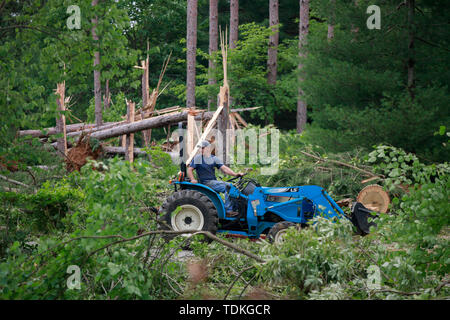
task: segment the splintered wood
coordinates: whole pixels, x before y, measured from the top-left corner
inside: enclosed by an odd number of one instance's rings
[[[221,135],[222,139],[222,148],[219,152],[222,156],[222,160],[224,164],[228,164],[228,154],[229,146],[227,145],[227,141],[230,141],[230,137],[227,137],[230,133],[228,129],[230,129],[229,109],[230,91],[227,74],[227,58],[228,54],[227,41],[227,28],[224,34],[221,30],[220,35],[220,41],[222,57],[223,73],[224,75],[223,86],[220,87],[219,96],[219,103],[218,105],[223,107],[218,119],[217,128]]]
[[[67,145],[66,124],[64,112],[57,115],[56,123],[57,133],[62,133],[64,136],[57,139],[57,149],[62,155],[67,156]],[[55,93],[57,96],[56,103],[57,101],[58,111],[65,111],[65,83],[57,83],[57,88]]]
[[[160,87],[169,62],[170,61],[171,53],[170,53],[167,59],[163,63],[163,65],[156,88],[155,87],[150,95],[149,90],[149,58],[148,53],[146,60],[141,60],[141,66],[134,66],[145,71],[142,76],[142,107],[135,115],[135,121],[143,120],[145,118],[153,116],[157,100],[157,99],[161,93],[167,86],[160,91]],[[151,145],[151,129],[143,130],[143,135],[145,146],[148,147]],[[149,50],[149,44],[147,41],[147,53]]]
[[[125,146],[125,160],[131,162],[135,161],[134,160],[134,150],[133,152],[134,144],[134,133],[130,133],[126,135]],[[131,101],[127,101],[127,122],[130,123],[134,122],[135,110],[135,103]]]

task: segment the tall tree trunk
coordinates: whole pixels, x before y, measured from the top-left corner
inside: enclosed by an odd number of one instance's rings
[[[109,108],[111,103],[111,97],[109,87],[109,79],[107,79],[105,85],[105,95],[103,96],[103,100],[104,110],[110,109]]]
[[[198,0],[188,0],[187,7],[187,71],[186,94],[186,105],[189,109],[195,107],[195,92],[196,60],[197,33],[197,8]]]
[[[218,0],[210,0],[209,4],[210,8],[209,13],[209,55],[211,55],[218,50]],[[213,76],[216,67],[212,59],[210,59],[208,67],[209,71],[208,85],[213,85],[217,83],[215,76]],[[208,99],[208,112],[214,103],[215,99]]]
[[[304,55],[302,51],[306,41],[309,30],[309,0],[299,0],[300,7],[299,12],[300,19],[299,24],[299,56],[303,57]],[[300,84],[303,80],[299,75],[298,101],[297,102],[297,132],[300,133],[304,130],[306,124],[307,116],[307,107],[303,91],[300,89]],[[297,69],[301,70],[302,66],[300,62]]]
[[[407,4],[408,6],[408,25],[409,33],[408,38],[409,36],[408,51],[408,60],[407,64],[408,72],[407,86],[409,94],[412,100],[414,100],[415,96],[414,90],[415,86],[415,70],[414,37],[415,35],[414,31],[415,29],[414,24],[414,20],[415,0],[408,0]]]
[[[279,33],[277,28],[272,27],[279,24],[278,6],[278,0],[269,0],[269,19],[270,25],[274,34],[271,35],[269,40],[268,57],[267,65],[268,67],[268,73],[267,78],[268,84],[272,85],[276,85],[277,75],[277,49],[279,41]]]
[[[236,48],[236,44],[238,40],[238,36],[239,16],[239,0],[230,0],[230,33],[229,44],[229,48],[232,49]]]
[[[100,74],[100,70],[98,70],[100,63],[100,52],[95,50],[94,55],[94,86],[95,108],[95,120],[97,127],[103,124],[102,117],[102,100],[101,89]],[[96,16],[91,20],[92,24],[92,30],[91,28],[92,36],[94,41],[94,45],[98,47],[99,45],[99,39],[96,33],[96,27],[98,24],[98,17]],[[91,6],[95,7],[98,3],[98,0],[92,0]]]

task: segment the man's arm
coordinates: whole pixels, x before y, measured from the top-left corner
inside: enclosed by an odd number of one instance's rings
[[[231,169],[225,165],[222,165],[220,168],[221,171],[225,174],[227,174],[233,176],[240,176],[244,174],[240,172],[238,173],[236,173]]]
[[[189,166],[187,170],[187,174],[189,178],[191,183],[195,183],[199,182],[194,178],[193,171],[195,169]]]

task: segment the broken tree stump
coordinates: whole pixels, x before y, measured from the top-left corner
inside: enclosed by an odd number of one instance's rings
[[[101,140],[133,133],[147,129],[159,128],[162,127],[180,122],[187,121],[188,112],[184,111],[166,115],[163,115],[129,123],[124,123],[114,127],[107,129],[99,131],[93,132],[90,137]],[[196,116],[196,119],[200,119],[207,120],[213,116],[214,112],[206,112],[201,115]]]
[[[134,133],[128,133],[126,136],[125,149],[126,151],[125,156],[125,160],[130,162],[131,163],[133,162],[134,158],[134,154],[133,150],[134,146]],[[128,123],[132,123],[134,122],[135,110],[135,103],[131,101],[127,101],[127,121]]]
[[[65,120],[65,116],[63,113],[59,113],[56,120],[56,127],[59,134],[63,133],[63,137],[57,138],[57,149],[62,155],[67,156],[67,140]],[[58,111],[65,111],[65,86],[64,82],[59,84],[58,82],[56,92],[57,98],[56,100],[58,108]]]

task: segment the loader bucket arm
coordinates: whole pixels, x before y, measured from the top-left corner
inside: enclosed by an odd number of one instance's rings
[[[313,202],[315,207],[318,214],[322,214],[325,218],[330,219],[334,217],[340,218],[344,217],[348,218],[343,211],[329,195],[324,189],[318,186],[302,186],[299,191],[302,196],[309,199]]]

